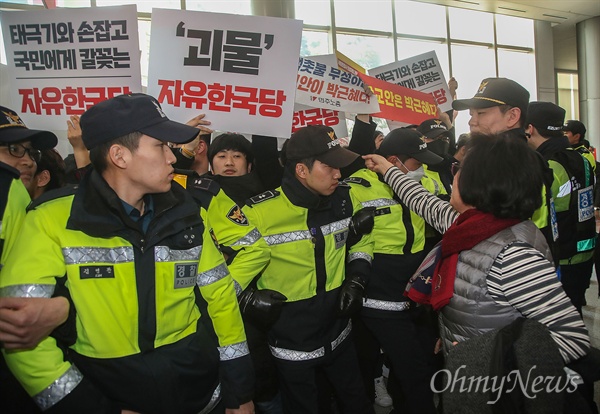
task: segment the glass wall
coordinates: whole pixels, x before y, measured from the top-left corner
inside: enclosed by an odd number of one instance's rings
[[[459,83],[458,98],[468,98],[473,96],[482,78],[500,76],[515,79],[530,91],[532,101],[537,99],[536,89],[533,20],[406,0],[294,0],[296,19],[303,20],[304,26],[301,49],[301,56],[322,55],[338,50],[368,69],[434,50],[438,57],[446,78],[455,77]],[[56,0],[57,7],[107,6],[132,3],[137,5],[140,21],[139,29],[143,85],[147,84],[149,42],[151,13],[153,7],[231,13],[251,15],[251,0]],[[576,74],[558,75],[559,89],[558,103],[576,118],[578,101]],[[43,7],[42,0],[14,0],[4,3],[16,3],[26,9]],[[460,112],[456,120],[458,133],[467,131],[468,114]]]
[[[537,99],[537,88],[534,47],[534,25],[532,20],[414,1],[398,0],[354,1],[350,0],[295,0],[296,17],[304,21],[303,44],[303,55],[331,53],[337,49],[367,69],[434,50],[438,57],[446,78],[455,77],[459,83],[458,98],[469,98],[474,95],[482,79],[489,77],[507,77],[517,81],[530,91],[532,101]],[[457,134],[468,131],[468,112],[459,112],[456,120]]]
[[[579,101],[578,80],[578,76],[576,72],[570,72],[560,71],[556,73],[557,79],[556,78],[557,89],[557,104],[566,110],[565,120],[574,119],[579,119]]]

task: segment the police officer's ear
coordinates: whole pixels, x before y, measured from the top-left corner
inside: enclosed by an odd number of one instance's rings
[[[295,170],[296,175],[300,178],[306,178],[308,174],[309,170],[307,166],[305,164],[301,163],[296,163]]]
[[[130,154],[130,151],[126,148],[118,144],[114,144],[109,148],[107,157],[110,163],[111,164],[120,169],[126,168],[127,164],[127,154]]]
[[[533,133],[534,126],[531,124],[526,124],[524,128],[526,137],[529,138],[530,138]]]
[[[521,116],[521,109],[517,107],[513,107],[509,109],[508,108],[507,114],[508,118],[507,123],[508,123],[507,127],[510,129],[515,128],[518,126]]]
[[[385,159],[389,162],[395,165],[396,165],[396,164],[398,160],[399,159],[395,156],[389,156]]]
[[[247,163],[247,173],[250,173],[252,170],[252,163]]]
[[[41,170],[43,171],[38,171],[35,175],[36,187],[41,188],[45,186],[50,182],[51,176],[49,170]]]

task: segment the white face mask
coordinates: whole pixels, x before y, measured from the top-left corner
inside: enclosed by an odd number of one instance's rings
[[[419,181],[424,177],[425,173],[424,167],[422,166],[417,169],[413,171],[408,171],[405,175],[409,178],[417,182],[421,182]]]
[[[420,181],[423,177],[425,175],[425,171],[423,166],[421,166],[415,170],[409,170],[403,162],[398,159],[398,161],[407,171],[405,174],[407,177],[417,182],[421,182]]]

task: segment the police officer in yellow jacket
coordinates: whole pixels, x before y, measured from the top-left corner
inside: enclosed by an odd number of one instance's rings
[[[147,413],[173,413],[224,412],[224,406],[238,413],[252,413],[252,370],[232,279],[218,249],[209,224],[200,218],[197,205],[183,188],[172,183],[174,157],[165,142],[183,143],[194,139],[197,129],[168,120],[155,99],[144,93],[119,96],[97,104],[81,116],[83,139],[94,167],[74,192],[55,193],[33,207],[24,220],[21,233],[4,268],[0,285],[0,296],[49,297],[59,285],[64,285],[70,293],[75,334],[71,341],[49,337],[31,350],[4,352],[9,367],[38,405],[49,412],[74,413],[109,413],[124,410]],[[219,343],[201,322],[196,302],[198,292],[206,300],[209,318]]]
[[[388,383],[388,390],[394,400],[394,405],[397,410],[410,413],[434,413],[433,396],[430,386],[432,351],[428,352],[419,339],[418,328],[414,321],[417,311],[404,294],[407,283],[425,257],[425,222],[399,201],[392,189],[373,172],[363,167],[344,181],[351,185],[351,193],[357,209],[372,207],[376,208],[375,219],[372,235],[374,240],[374,254],[369,283],[366,288],[364,303],[357,322],[357,342],[367,388],[372,387],[374,376],[372,372],[380,346],[389,360],[390,378],[394,378],[394,384]],[[378,151],[406,172],[425,163],[435,164],[441,161],[440,157],[429,150],[420,133],[411,129],[400,128],[392,131],[385,137]],[[374,350],[369,349],[372,336],[378,345]],[[401,401],[407,402],[404,407]]]
[[[242,314],[250,353],[255,369],[255,392],[254,403],[259,412],[266,414],[282,413],[276,369],[267,341],[265,329],[269,324],[269,318],[273,319],[277,317],[276,307],[280,307],[286,297],[277,292],[262,290],[258,294],[253,283],[242,292],[242,286],[235,279],[245,280],[247,275],[257,277],[269,258],[269,251],[260,233],[245,216],[241,209],[247,199],[264,191],[259,179],[251,170],[253,162],[253,155],[250,143],[243,135],[232,133],[224,133],[213,139],[208,150],[208,158],[212,174],[199,175],[191,171],[181,171],[174,179],[183,184],[191,193],[202,208],[202,216],[208,218],[215,233],[235,284],[238,300],[245,305],[252,295],[255,304],[244,308],[255,312],[251,314]],[[267,313],[257,314],[257,299],[266,307]],[[244,260],[236,260],[237,253],[242,249],[244,253]]]
[[[271,254],[270,261],[257,282],[258,291],[265,289],[275,290],[287,297],[279,318],[269,330],[269,342],[279,373],[284,412],[288,414],[317,412],[318,401],[315,374],[319,368],[328,377],[341,404],[340,411],[347,413],[373,413],[373,408],[366,395],[360,377],[356,354],[350,336],[351,332],[350,315],[358,311],[362,305],[362,293],[367,282],[372,254],[372,241],[369,234],[362,238],[346,253],[346,243],[354,211],[348,185],[339,184],[340,174],[339,168],[350,164],[358,155],[341,147],[330,128],[319,125],[305,127],[294,133],[288,142],[285,155],[287,159],[282,185],[276,190],[266,192],[251,198],[242,210],[248,219],[260,232],[269,246]],[[239,251],[236,261],[243,259],[244,251]],[[249,282],[239,281],[243,286]]]

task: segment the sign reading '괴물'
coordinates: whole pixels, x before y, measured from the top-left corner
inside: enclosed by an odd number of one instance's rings
[[[302,25],[300,20],[189,11],[154,9],[152,19],[148,93],[156,97],[169,117],[177,120],[184,121],[204,112],[213,129],[274,136],[289,136],[293,114],[296,66],[300,45]]]

